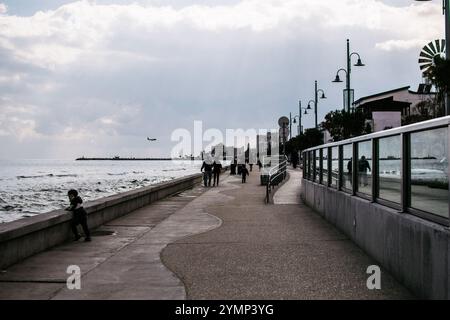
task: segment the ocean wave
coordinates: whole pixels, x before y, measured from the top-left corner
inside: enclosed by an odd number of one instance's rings
[[[46,174],[44,175],[40,175],[26,176],[24,175],[16,176],[17,179],[31,179],[47,177],[76,177],[79,175],[75,174]]]
[[[107,173],[107,175],[112,176],[119,176],[129,174],[126,172],[122,172],[124,173]]]
[[[185,168],[177,168],[173,169],[164,169],[161,171],[168,172],[179,171],[183,171],[187,169]]]

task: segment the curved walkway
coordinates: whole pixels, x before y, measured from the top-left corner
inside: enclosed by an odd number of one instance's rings
[[[264,200],[264,187],[259,185],[259,173],[255,171],[251,173],[247,184],[242,184],[236,176],[234,183],[237,188],[233,190],[225,190],[221,192],[224,198],[231,196],[235,198],[224,203],[210,204],[205,211],[220,218],[223,222],[219,228],[169,244],[162,252],[162,260],[185,284],[189,299],[396,299],[411,298],[411,294],[382,269],[382,290],[369,290],[366,285],[368,274],[366,274],[367,267],[376,263],[339,231],[303,204],[285,204],[265,205]],[[278,192],[293,185],[299,186],[299,176],[291,171],[291,179]]]
[[[186,299],[185,287],[181,281],[161,263],[160,252],[167,244],[191,235],[207,231],[220,226],[222,220],[205,212],[203,208],[209,205],[233,199],[222,195],[218,192],[235,188],[224,179],[220,187],[206,189],[199,185],[195,188],[152,204],[127,215],[112,221],[93,232],[93,239],[92,243],[70,242],[29,258],[0,273],[0,299]],[[78,265],[81,270],[81,290],[67,290],[66,285],[67,274],[66,270],[69,265]]]
[[[242,184],[239,177],[223,175],[221,187],[207,188],[199,186],[175,196],[154,203],[113,221],[97,229],[92,243],[70,242],[29,258],[0,273],[0,299],[365,299],[387,299],[410,298],[410,294],[386,272],[382,271],[382,290],[367,290],[367,266],[377,264],[335,228],[299,201],[295,190],[300,184],[298,173],[290,171],[290,180],[280,187],[275,196],[277,204],[267,206],[264,202],[265,188],[259,185],[259,174],[256,170],[251,173],[247,184]],[[78,265],[81,269],[81,290],[70,290],[66,289],[67,269],[68,265]]]
[[[275,190],[275,195],[274,193],[273,200],[274,204],[300,204],[301,202],[300,196],[301,186],[300,184],[301,180],[302,174],[300,170],[288,169],[288,179],[285,183]]]

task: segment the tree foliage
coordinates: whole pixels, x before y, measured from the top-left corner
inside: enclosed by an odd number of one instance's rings
[[[359,109],[352,112],[348,112],[343,110],[338,110],[329,112],[325,117],[325,121],[322,123],[322,127],[327,130],[328,130],[334,141],[338,141],[365,134],[372,132],[369,123],[366,124],[366,118],[363,112]]]
[[[323,144],[323,135],[321,131],[315,128],[309,128],[311,129],[306,129],[304,133],[302,133],[296,137],[292,138],[286,142],[286,154],[291,154],[292,152],[301,151],[308,148]]]
[[[449,93],[450,91],[450,60],[446,60],[446,59],[439,56],[436,56],[433,61],[434,62],[427,72],[427,76],[430,80],[438,89],[440,94]]]

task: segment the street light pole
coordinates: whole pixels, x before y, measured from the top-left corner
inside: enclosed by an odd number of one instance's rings
[[[347,66],[346,81],[347,99],[347,106],[348,110],[346,111],[350,112],[350,102],[351,104],[350,90],[351,86],[350,85],[351,64],[351,59],[350,50],[349,39],[347,39]]]
[[[301,123],[301,116],[302,118],[301,111],[301,100],[299,100],[299,123],[298,130],[298,134],[299,136],[302,132]]]
[[[450,0],[444,0],[445,20],[446,50],[446,59],[450,61]],[[450,115],[450,104],[449,106],[450,100],[449,93],[448,91],[445,95],[445,113],[446,115]]]
[[[347,69],[342,68],[337,71],[335,80],[331,81],[334,82],[342,82],[339,77],[339,72],[341,71],[345,71],[346,73],[346,88],[343,93],[347,92],[347,96],[345,97],[345,93],[344,95],[344,111],[350,112],[351,110],[352,99],[351,92],[351,81],[350,83],[351,75],[351,58],[353,55],[357,55],[358,59],[357,64],[356,62],[355,66],[364,66],[364,65],[361,61],[361,59],[359,53],[355,52],[350,53],[350,48],[349,39],[347,39]]]
[[[442,0],[443,2],[443,8],[445,19],[445,44],[446,56],[446,60],[450,60],[450,0]],[[445,115],[450,115],[450,104],[449,106],[450,100],[449,93],[447,92],[446,91],[444,99],[445,107],[444,105],[445,111]],[[429,0],[415,0],[420,2],[431,1]]]
[[[315,82],[315,97],[314,104],[315,110],[314,108],[315,116],[315,127],[317,130],[318,125],[317,116],[317,109],[318,101],[317,103],[318,98],[317,85],[317,79]]]
[[[290,111],[289,124],[289,136],[291,140],[292,138],[292,116]]]
[[[307,110],[311,110],[310,104],[312,101],[311,99],[308,103],[308,105],[306,108],[302,107],[301,106],[301,100],[299,100],[299,114],[293,117],[293,123],[297,123],[296,122],[295,118],[298,117],[299,119],[299,125],[298,127],[299,131],[299,135],[303,132],[302,127],[302,110],[304,110],[304,115],[308,115]]]

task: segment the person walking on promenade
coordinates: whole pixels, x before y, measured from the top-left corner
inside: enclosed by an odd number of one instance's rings
[[[201,170],[203,173],[204,186],[207,187],[207,186],[211,186],[212,170],[212,164],[210,159],[209,158],[205,160],[204,161],[202,165]]]
[[[251,163],[249,164],[250,168],[250,172],[252,172],[253,163]]]
[[[368,184],[368,179],[367,170],[371,171],[371,168],[369,162],[367,161],[365,156],[363,155],[359,161],[358,165],[359,177],[359,185],[364,184],[362,185],[367,186]]]
[[[222,165],[219,160],[215,161],[214,160],[213,167],[213,186],[219,186],[219,176],[221,172],[222,168]]]
[[[347,164],[347,172],[348,170],[347,178],[350,184],[352,184],[352,170],[353,166],[352,162],[352,158],[351,157]]]
[[[291,155],[291,162],[294,169],[296,169],[296,168],[298,164],[299,159],[298,154],[296,150],[294,150]]]
[[[257,164],[259,168],[259,171],[261,171],[262,165],[261,161],[258,159]]]
[[[250,175],[249,174],[249,172],[245,164],[243,164],[241,168],[242,182],[242,183],[246,183],[246,176]]]
[[[91,241],[90,232],[87,223],[87,213],[84,208],[82,204],[83,202],[81,198],[78,194],[77,190],[72,189],[68,191],[68,195],[70,202],[70,206],[65,209],[73,212],[73,217],[71,225],[71,229],[75,236],[75,241],[78,241],[81,237],[79,233],[77,228],[78,224],[81,224],[83,231],[85,235],[85,241],[87,242]]]

